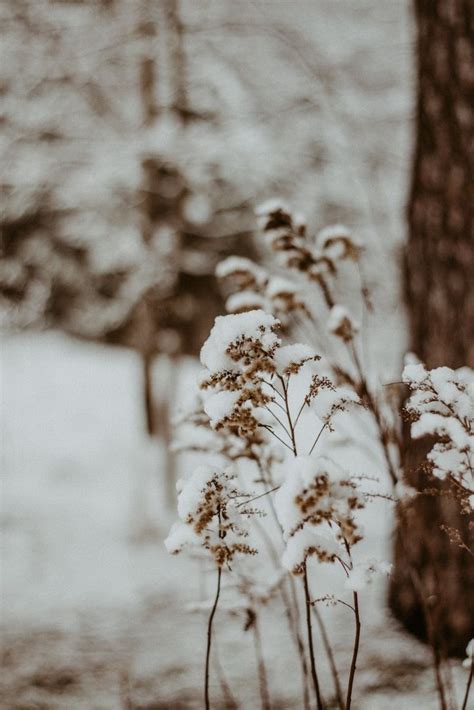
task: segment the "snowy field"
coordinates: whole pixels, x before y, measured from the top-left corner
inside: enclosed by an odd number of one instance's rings
[[[130,352],[80,343],[56,333],[11,336],[4,339],[2,357],[3,392],[2,427],[4,480],[2,493],[3,587],[3,704],[4,708],[200,708],[205,617],[186,608],[197,599],[205,599],[211,579],[179,557],[168,558],[163,543],[170,521],[160,496],[160,450],[144,438],[139,398],[139,364]],[[397,631],[384,608],[384,584],[372,587],[364,603],[364,643],[358,684],[359,709],[435,707],[429,654],[419,643]],[[216,643],[227,684],[240,699],[242,708],[254,708],[258,702],[251,640],[242,630],[242,619],[222,612]],[[300,679],[284,666],[289,635],[280,615],[269,610],[262,622],[269,666],[276,681],[272,688],[274,707],[299,707],[292,702]],[[390,543],[391,519],[388,505],[382,504],[366,522],[368,552],[385,553]],[[339,660],[346,666],[350,633],[344,612],[324,610]],[[219,698],[218,676],[212,691]],[[193,368],[184,366],[184,382]]]

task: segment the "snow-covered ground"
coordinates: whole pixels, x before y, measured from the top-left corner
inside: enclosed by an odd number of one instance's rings
[[[77,342],[58,332],[6,336],[2,349],[2,549],[3,703],[4,708],[161,708],[200,707],[206,617],[186,609],[191,602],[206,598],[214,580],[180,557],[168,557],[162,542],[171,521],[162,501],[162,468],[159,448],[144,436],[139,396],[140,370],[135,356],[127,351]],[[357,709],[436,707],[428,653],[421,645],[398,631],[384,609],[384,585],[372,586],[363,605],[365,639],[357,682]],[[258,693],[251,635],[243,631],[243,619],[222,611],[216,641],[222,673],[244,709],[258,706]],[[261,621],[275,707],[298,707],[298,673],[287,666],[289,638],[282,614],[273,605],[266,610]],[[367,521],[368,551],[387,552],[391,528],[389,505],[381,504]],[[344,611],[324,610],[339,662],[346,668],[352,631]],[[183,390],[193,369],[189,364],[183,367]],[[219,682],[214,669],[213,696],[220,697]],[[329,676],[324,672],[324,685],[331,694]]]

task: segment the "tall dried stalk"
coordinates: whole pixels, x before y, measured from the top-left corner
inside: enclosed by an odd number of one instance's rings
[[[304,587],[305,597],[306,619],[309,652],[311,673],[314,689],[316,696],[318,710],[322,710],[324,706],[322,701],[317,673],[312,632],[311,613],[311,598],[310,598],[306,563],[304,569]],[[290,438],[293,451],[295,457],[298,456],[295,432],[295,425],[292,419],[289,404],[288,390],[289,380],[287,384],[282,376],[278,376],[283,388],[283,394],[284,406],[286,413]]]
[[[284,585],[282,584],[279,589],[285,614],[288,624],[290,632],[293,638],[300,662],[302,675],[303,703],[304,710],[309,710],[308,673],[304,645],[299,628],[300,624],[298,602],[296,592],[296,588],[292,576],[288,578],[292,597],[293,607],[291,603]],[[256,522],[256,527],[260,532],[269,550],[271,559],[275,566],[276,570],[280,571],[279,559],[276,551],[270,538],[263,527]],[[268,497],[273,518],[281,529],[271,496]]]
[[[260,632],[258,620],[258,616],[255,615],[252,626],[253,626],[253,631],[259,682],[259,688],[262,710],[271,710],[270,696],[269,692],[266,669],[263,652]]]
[[[311,600],[309,588],[306,563],[305,565],[303,578],[306,606],[306,616],[307,632],[310,661],[311,672],[318,710],[324,710],[324,705],[322,700],[316,666],[313,641],[311,615]]]
[[[340,710],[345,710],[345,706],[338,671],[330,641],[324,622],[316,604],[313,604],[313,610],[320,632],[323,644],[328,660],[334,684],[335,694]]]
[[[354,681],[357,665],[357,661],[360,643],[361,625],[358,597],[357,592],[353,592],[353,606],[355,618],[355,634],[353,650],[346,697],[346,710],[350,710],[352,701],[352,697]]]
[[[205,678],[204,697],[206,710],[210,710],[209,685],[210,665],[210,661],[212,638],[213,622],[220,596],[222,570],[219,565],[217,572],[217,585],[215,599],[208,619],[207,638],[207,643],[205,667]]]
[[[437,692],[441,710],[447,710],[445,685],[442,676],[442,658],[436,641],[434,623],[430,608],[426,601],[426,593],[416,567],[411,563],[408,551],[409,546],[405,539],[404,526],[399,526],[401,543],[405,551],[405,558],[409,567],[409,573],[414,588],[417,592],[422,610],[433,657],[433,667]],[[392,485],[394,488],[399,480],[393,464],[388,445],[387,431],[377,403],[370,391],[354,342],[351,340],[347,345],[349,353],[356,369],[360,385],[369,410],[372,414],[377,430],[379,441],[381,445]]]

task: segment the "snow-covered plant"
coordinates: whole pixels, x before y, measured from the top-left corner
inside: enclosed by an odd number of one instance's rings
[[[332,460],[322,456],[313,458],[306,456],[298,456],[291,463],[284,483],[275,496],[275,505],[278,517],[281,523],[286,547],[282,562],[294,575],[303,574],[308,556],[315,555],[319,561],[333,562],[338,559],[343,563],[350,564],[350,560],[344,560],[349,549],[362,538],[353,512],[364,507],[364,500],[358,489],[358,483]]]
[[[290,315],[300,312],[309,313],[302,291],[297,285],[290,280],[281,276],[272,276],[262,267],[257,265],[249,259],[242,257],[229,257],[219,263],[216,270],[216,276],[222,282],[227,284],[227,288],[232,291],[226,302],[226,310],[230,313],[237,313],[256,309],[260,309],[272,313],[284,324],[288,323]]]
[[[259,224],[265,241],[276,254],[278,263],[288,269],[303,273],[320,287],[327,305],[331,308],[335,303],[330,288],[332,279],[337,275],[339,262],[346,260],[358,261],[362,251],[362,244],[354,239],[347,228],[341,225],[327,227],[318,234],[313,241],[307,237],[305,218],[292,214],[286,203],[278,200],[269,200],[260,206],[256,212],[259,219]]]
[[[461,500],[463,509],[466,513],[474,511],[474,371],[466,367],[455,371],[445,366],[428,370],[420,363],[406,365],[403,372],[403,381],[409,387],[411,394],[405,407],[411,426],[411,433],[414,438],[432,437],[435,442],[427,456],[429,470],[436,478],[449,481],[454,492]]]
[[[230,565],[236,555],[255,555],[258,551],[246,541],[249,535],[246,523],[247,518],[258,511],[247,506],[246,502],[250,496],[239,489],[235,473],[229,470],[218,470],[210,466],[199,466],[188,480],[179,484],[178,511],[180,521],[174,524],[165,542],[168,551],[173,554],[177,554],[187,547],[203,549],[210,555],[217,569],[217,590],[209,619],[205,674],[205,703],[209,707],[209,670],[213,621],[220,597],[222,568]]]
[[[218,570],[218,590],[209,616],[205,688],[206,704],[209,708],[209,654],[210,636],[223,572],[235,580],[232,587],[241,599],[236,608],[247,609],[249,624],[259,636],[256,619],[260,606],[281,600],[302,673],[302,707],[310,708],[308,688],[312,683],[317,710],[327,707],[327,689],[321,686],[318,671],[319,658],[313,643],[312,621],[316,618],[333,678],[335,698],[341,710],[351,709],[362,627],[360,595],[376,576],[390,574],[391,564],[359,554],[364,535],[360,514],[377,496],[396,502],[398,514],[404,516],[408,501],[423,492],[413,490],[400,470],[400,418],[383,390],[365,370],[360,345],[360,326],[350,309],[335,296],[343,262],[358,265],[363,246],[340,224],[309,237],[304,219],[293,215],[282,201],[270,201],[257,210],[263,247],[267,248],[265,267],[243,257],[229,257],[217,267],[217,275],[227,295],[228,315],[218,317],[202,349],[198,393],[191,409],[178,424],[178,448],[220,460],[220,465],[201,468],[181,487],[178,500],[179,521],[166,541],[169,551],[200,547],[210,554]],[[434,477],[449,480],[466,512],[473,507],[473,371],[427,370],[421,365],[406,366],[402,379],[412,392],[406,408],[414,437],[428,435],[436,437],[427,462]],[[354,640],[345,694],[327,631],[317,607],[320,602],[350,608],[354,618]],[[372,453],[379,449],[381,477],[373,479],[339,459],[338,440],[351,447],[368,445]],[[339,593],[312,597],[321,564],[333,566]],[[259,650],[257,660],[263,708],[270,705],[266,673]],[[301,636],[298,589],[305,600],[306,640]],[[291,342],[294,330],[302,333],[304,342]],[[392,484],[388,494],[384,478]],[[324,347],[314,350],[315,340]],[[251,507],[257,499],[260,511]]]
[[[245,542],[248,535],[244,519],[254,511],[240,507],[250,495],[242,492],[237,487],[235,474],[230,471],[217,471],[211,466],[199,466],[188,480],[181,484],[178,499],[178,513],[180,520],[173,527],[165,543],[169,552],[176,554],[188,546],[198,546],[206,549],[220,569],[224,565],[229,566],[236,554],[253,555],[258,551]]]

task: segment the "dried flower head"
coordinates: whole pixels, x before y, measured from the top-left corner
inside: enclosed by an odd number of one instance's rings
[[[284,564],[295,574],[302,573],[307,556],[314,555],[321,561],[333,561],[341,552],[341,542],[351,546],[357,543],[361,538],[360,532],[353,513],[364,506],[364,501],[354,480],[334,462],[325,457],[312,458],[307,456],[298,456],[290,463],[285,481],[275,497],[275,505],[282,528],[286,545]]]
[[[319,248],[324,253],[333,261],[348,259],[354,261],[358,261],[362,252],[362,243],[354,239],[347,227],[338,224],[326,227],[319,232],[316,238],[316,243]]]
[[[262,375],[275,372],[274,354],[281,342],[275,333],[280,324],[274,317],[259,310],[221,317],[217,318],[209,336],[201,351],[201,362],[206,368],[200,387],[205,391],[204,407],[215,429],[226,428],[245,436],[255,435],[261,423],[258,415],[264,413],[260,410],[272,400],[272,396],[267,393],[262,383]]]
[[[340,305],[334,305],[331,310],[327,325],[329,332],[340,338],[346,342],[350,342],[358,331],[359,327],[358,325],[346,308]]]
[[[178,499],[178,513],[180,521],[174,524],[165,543],[170,554],[177,554],[188,546],[203,548],[211,554],[217,566],[229,565],[236,554],[249,555],[257,554],[257,550],[245,541],[248,536],[248,531],[245,523],[247,518],[253,512],[240,506],[250,495],[241,492],[237,487],[235,474],[227,470],[221,471],[209,466],[199,466],[187,481],[181,484]]]

